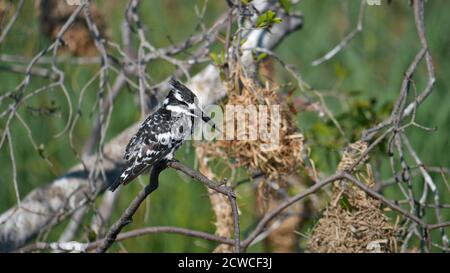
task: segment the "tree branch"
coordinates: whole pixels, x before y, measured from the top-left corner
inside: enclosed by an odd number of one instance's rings
[[[124,226],[132,222],[132,217],[136,212],[140,205],[145,199],[149,195],[158,188],[159,182],[159,175],[166,167],[166,162],[159,162],[154,164],[151,172],[149,184],[145,186],[143,190],[135,197],[128,207],[123,213],[121,217],[112,225],[105,238],[95,251],[98,252],[105,252],[114,242],[117,236]]]
[[[169,162],[160,162],[153,165],[150,177],[150,182],[134,199],[118,220],[111,227],[109,231],[96,250],[96,252],[106,252],[109,247],[113,244],[122,228],[132,222],[132,217],[136,212],[140,205],[153,191],[157,189],[159,182],[159,174],[168,167],[178,170],[195,179],[210,188],[229,197],[233,209],[235,232],[235,244],[236,252],[240,252],[239,229],[239,225],[235,195],[231,188],[223,185],[220,185],[210,180],[199,172],[192,169],[176,161],[171,161]]]
[[[84,158],[84,165],[80,163],[72,168],[66,173],[42,187],[36,188],[21,201],[22,207],[13,207],[0,215],[0,252],[11,251],[20,247],[33,238],[45,228],[59,222],[69,215],[79,207],[94,199],[96,195],[103,192],[120,171],[123,149],[132,135],[136,130],[138,123],[136,123],[126,129],[119,135],[104,146],[103,152],[104,158],[102,162],[96,162],[97,154]],[[213,103],[226,95],[226,90],[220,80],[220,74],[217,68],[211,64],[198,74],[192,78],[188,84],[196,93],[203,105]],[[288,20],[281,26],[277,26],[277,31],[269,34],[260,30],[252,30],[243,46],[248,48],[254,46],[271,49],[278,44],[280,40],[302,25],[302,21],[298,19]],[[95,185],[96,191],[91,192],[89,179],[90,167],[101,164],[97,168],[104,171],[106,177],[99,174],[92,177],[91,182]],[[43,51],[33,58],[29,65],[29,71],[51,48]],[[28,83],[28,77],[23,82],[21,86]],[[82,9],[81,5],[75,12],[79,13]]]

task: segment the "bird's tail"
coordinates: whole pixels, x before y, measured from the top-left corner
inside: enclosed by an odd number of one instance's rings
[[[122,184],[122,185],[126,185],[127,184],[133,180],[138,176],[148,169],[150,165],[146,164],[139,164],[141,165],[127,166],[122,170],[121,175],[117,178],[115,182],[110,185],[109,190],[113,192]]]
[[[113,192],[122,184],[126,184],[128,179],[127,179],[130,173],[131,169],[130,167],[126,167],[122,169],[121,174],[114,182],[110,185],[109,190]]]
[[[109,189],[112,193],[113,192],[122,184],[122,179],[120,175],[109,187]]]

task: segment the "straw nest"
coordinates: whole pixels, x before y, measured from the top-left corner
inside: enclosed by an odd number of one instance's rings
[[[248,116],[246,116],[245,126],[240,127],[236,125],[239,123],[243,124],[244,120],[238,120],[238,115],[228,115],[225,113],[225,123],[222,130],[224,135],[235,135],[231,140],[219,140],[213,143],[202,144],[208,155],[218,158],[227,158],[231,167],[243,167],[253,172],[263,172],[267,178],[277,180],[283,175],[295,172],[301,164],[301,154],[303,147],[303,135],[299,133],[291,117],[291,113],[284,108],[278,98],[276,92],[276,88],[272,88],[267,84],[263,87],[257,86],[252,79],[241,77],[237,88],[228,86],[229,92],[229,97],[227,105],[238,106],[245,108],[255,106],[259,117],[259,105],[267,106],[268,112],[267,116],[269,120],[267,126],[270,130],[273,119],[271,110],[271,106],[276,105],[280,105],[279,127],[277,128],[279,132],[279,142],[274,145],[269,146],[271,139],[266,139],[258,135],[257,139],[251,139],[251,130],[258,130],[260,125],[256,124],[250,124]],[[234,124],[234,132],[232,133],[226,131],[226,124]]]
[[[341,252],[358,253],[362,252],[381,253],[396,252],[397,248],[396,235],[399,231],[396,225],[395,226],[390,223],[389,219],[383,212],[380,201],[368,196],[364,191],[345,181],[341,181],[334,184],[332,202],[326,210],[313,231],[308,243],[308,250],[312,252]],[[356,142],[347,149],[338,168],[339,171],[350,171],[348,168],[360,157],[367,148],[367,144],[362,142]],[[374,179],[372,175],[371,166],[367,164],[365,170],[356,173],[356,177],[367,184],[371,188],[374,184]]]
[[[64,24],[76,9],[77,5],[69,5],[66,1],[54,0],[40,0],[35,2],[35,4],[40,22],[42,31],[53,40],[55,39]],[[63,35],[63,39],[65,43],[60,49],[62,51],[67,51],[76,56],[93,56],[98,55],[98,52],[91,34],[85,20],[84,12],[81,12],[77,17],[73,23]],[[93,20],[99,31],[101,36],[107,36],[108,29],[103,15],[99,10],[95,3],[90,5],[90,12]]]

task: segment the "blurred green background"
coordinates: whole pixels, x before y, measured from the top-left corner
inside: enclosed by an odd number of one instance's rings
[[[407,1],[394,1],[388,6],[384,0],[381,6],[367,6],[364,29],[347,48],[330,61],[314,67],[310,63],[331,49],[356,25],[360,1],[304,0],[292,8],[303,13],[305,22],[303,28],[286,38],[275,51],[285,60],[296,66],[306,82],[326,96],[326,102],[346,133],[343,138],[332,123],[310,112],[299,112],[297,121],[312,152],[311,156],[320,171],[326,174],[333,174],[346,142],[359,137],[362,129],[370,127],[387,116],[399,92],[404,73],[420,47],[415,27],[412,10]],[[38,145],[42,144],[54,167],[49,167],[32,147],[25,129],[15,120],[12,127],[20,193],[22,198],[35,187],[43,186],[78,162],[71,150],[67,135],[56,139],[52,136],[63,129],[68,115],[66,101],[60,91],[46,93],[31,100],[18,112],[28,121]],[[421,124],[439,129],[432,134],[412,127],[407,132],[420,157],[429,166],[450,167],[449,155],[450,99],[448,89],[450,85],[450,18],[448,14],[450,3],[446,0],[426,1],[425,16],[427,36],[436,71],[437,80],[434,92],[417,112],[417,121]],[[213,233],[215,229],[213,216],[205,188],[198,183],[181,176],[172,170],[163,172],[160,187],[134,217],[134,221],[126,230],[148,226],[179,226]],[[170,40],[179,41],[195,33],[198,20],[195,15],[194,5],[201,7],[204,1],[154,0],[142,2],[140,12],[148,37],[155,46],[170,46]],[[6,40],[0,46],[0,54],[22,55],[30,58],[50,44],[50,40],[40,33],[39,23],[33,1],[26,1],[24,9]],[[203,240],[171,234],[155,234],[125,241],[121,244],[129,251],[163,252],[210,252],[216,245]],[[133,93],[124,91],[117,98],[108,133],[108,139],[139,119],[140,114]],[[0,153],[0,213],[16,204],[12,178],[12,167],[5,144]],[[82,65],[62,64],[74,107],[77,103],[81,88],[98,69],[98,65]],[[75,143],[80,152],[92,128],[91,108],[96,103],[97,81],[87,91],[82,107],[83,114],[74,132]],[[120,42],[120,26],[126,1],[105,1],[96,1],[105,16],[112,41]],[[254,190],[250,183],[239,188],[239,200],[241,227],[244,234],[258,219],[254,207]],[[142,187],[142,183],[132,183],[122,191],[112,219],[116,219]],[[23,75],[11,73],[0,69],[0,94],[13,89],[23,79]],[[225,1],[208,1],[204,22],[208,26],[227,9]],[[156,82],[163,79],[173,71],[173,66],[160,62],[149,64],[149,73]],[[380,165],[381,178],[391,177],[386,154],[386,146],[382,146],[377,152],[376,163]],[[191,166],[195,165],[192,145],[188,143],[176,154],[179,160]],[[415,79],[417,90],[422,90],[426,82],[426,68],[422,63]],[[37,115],[27,107],[57,107],[56,114],[49,116]],[[278,66],[277,77],[278,83],[285,83],[293,79]],[[48,81],[35,76],[28,90],[35,90]],[[56,239],[64,224],[50,234],[49,240]],[[449,192],[442,190],[442,203],[450,201]],[[256,252],[264,251],[260,242],[248,250]],[[385,193],[392,198],[400,197],[394,189]],[[423,181],[419,178],[415,180],[417,193],[421,188]],[[441,175],[437,174],[433,176],[444,190]],[[120,251],[120,245],[116,244],[111,251]],[[204,66],[194,66],[193,74]],[[435,221],[429,212],[429,221]],[[0,128],[5,128],[3,119]]]

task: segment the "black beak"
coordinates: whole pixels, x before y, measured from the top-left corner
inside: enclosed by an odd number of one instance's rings
[[[208,124],[214,129],[220,132],[221,132],[220,130],[208,115],[206,115],[202,110],[201,113],[202,116],[201,117],[204,122]]]

